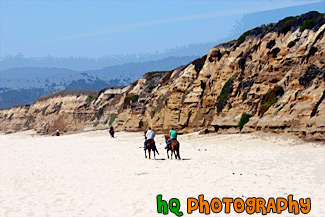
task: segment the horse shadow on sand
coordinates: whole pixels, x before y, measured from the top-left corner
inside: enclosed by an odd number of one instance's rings
[[[162,161],[169,160],[168,158],[155,158],[157,159],[153,159],[156,160]],[[177,159],[179,160],[188,161],[186,160],[191,160],[191,158],[180,158],[182,159]],[[173,160],[172,158],[171,160]]]

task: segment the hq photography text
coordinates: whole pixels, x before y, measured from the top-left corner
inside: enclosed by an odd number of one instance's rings
[[[211,213],[222,213],[228,214],[232,212],[241,213],[245,212],[248,214],[260,213],[264,215],[271,213],[281,214],[283,211],[287,210],[288,212],[296,215],[301,213],[306,214],[310,212],[311,208],[311,198],[301,198],[298,200],[294,200],[292,194],[287,196],[287,198],[280,197],[276,198],[270,197],[272,198],[265,199],[261,197],[250,197],[245,200],[241,198],[231,198],[225,197],[221,199],[216,197],[209,201],[204,199],[204,195],[202,194],[197,197],[199,198],[187,197],[187,214],[191,214],[195,212],[200,212],[198,213],[208,215]],[[173,213],[177,216],[183,216],[183,211],[180,210],[181,206],[180,200],[176,198],[172,198],[168,201],[164,200],[163,199],[161,194],[156,196],[157,212],[165,215],[169,214],[169,212]]]

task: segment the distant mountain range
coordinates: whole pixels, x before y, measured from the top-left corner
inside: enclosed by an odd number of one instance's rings
[[[53,92],[63,90],[98,90],[112,86],[125,86],[141,78],[146,72],[153,71],[162,71],[171,70],[181,65],[187,64],[199,56],[184,56],[182,57],[170,57],[159,60],[144,62],[132,63],[128,63],[120,65],[106,67],[99,70],[93,70],[79,71],[63,68],[56,68],[24,67],[16,68],[0,71],[1,80],[0,95],[0,108],[7,108],[17,104],[30,104],[43,95],[47,95]]]
[[[185,46],[178,47],[166,50],[162,52],[152,54],[152,53],[117,55],[105,56],[100,58],[80,57],[55,57],[51,56],[41,57],[26,57],[22,54],[13,55],[9,55],[2,58],[0,62],[0,71],[20,67],[49,67],[66,68],[78,71],[95,70],[110,66],[114,66],[129,63],[147,62],[154,61],[174,57],[201,56],[208,52],[212,47],[220,43],[224,40],[214,41],[215,42],[199,43],[189,44]]]

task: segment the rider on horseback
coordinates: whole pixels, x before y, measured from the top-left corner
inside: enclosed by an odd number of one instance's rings
[[[153,142],[153,146],[156,147],[155,145],[155,141],[154,140],[155,134],[153,130],[152,131],[150,126],[149,128],[145,135],[146,139],[144,143],[144,150],[146,150],[147,146],[147,141],[152,140]]]
[[[170,132],[169,130],[170,138],[166,143],[166,145],[165,149],[167,149],[169,145],[172,140],[177,140],[177,132],[173,129],[175,128],[171,128]]]

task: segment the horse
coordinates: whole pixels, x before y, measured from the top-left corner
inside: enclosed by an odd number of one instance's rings
[[[159,156],[159,153],[156,147],[152,144],[155,142],[151,139],[147,141],[146,145],[146,149],[144,150],[145,154],[145,158],[147,158],[146,151],[147,150],[148,150],[149,158],[150,160],[151,150],[152,150],[154,154],[154,159],[155,157],[155,153],[156,151]]]
[[[168,144],[167,153],[168,160],[169,158],[168,151],[171,150],[171,160],[174,152],[174,154],[176,159],[181,159],[180,157],[179,146],[180,148],[180,143],[176,140],[171,140],[169,146]],[[165,138],[166,144],[167,142],[170,138],[170,136],[169,135],[165,135]]]

